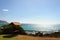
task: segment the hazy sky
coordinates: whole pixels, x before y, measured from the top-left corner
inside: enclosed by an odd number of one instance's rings
[[[60,0],[0,0],[0,20],[4,20],[8,22],[16,21],[26,23],[32,23],[45,24],[54,24],[58,23],[59,25],[60,21]]]

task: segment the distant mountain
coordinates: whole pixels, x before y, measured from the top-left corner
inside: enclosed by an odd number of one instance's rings
[[[0,24],[10,24],[8,22],[1,20],[0,19]]]

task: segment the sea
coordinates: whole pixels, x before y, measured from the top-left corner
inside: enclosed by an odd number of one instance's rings
[[[45,25],[45,26],[37,24],[23,24],[21,25],[24,30],[30,30],[41,31],[54,31],[55,32],[60,31],[60,25]]]
[[[51,25],[46,26],[42,26],[37,24],[21,24],[21,27],[25,30],[29,30],[33,31],[31,30],[38,31],[54,31],[55,32],[60,31],[60,25],[53,25],[49,26]],[[5,24],[0,24],[0,27],[4,25]]]
[[[5,24],[0,24],[0,27],[4,25]]]

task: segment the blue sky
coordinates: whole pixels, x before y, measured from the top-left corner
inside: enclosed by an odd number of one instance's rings
[[[44,24],[60,24],[60,0],[0,0],[0,20],[4,20],[8,22],[17,21],[23,23],[31,23]]]

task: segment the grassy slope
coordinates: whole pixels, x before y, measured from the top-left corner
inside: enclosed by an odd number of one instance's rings
[[[0,35],[0,40],[60,40],[60,38],[55,38],[43,37],[36,37],[30,36],[20,35],[15,36],[17,37],[7,38],[3,38],[4,35]]]

